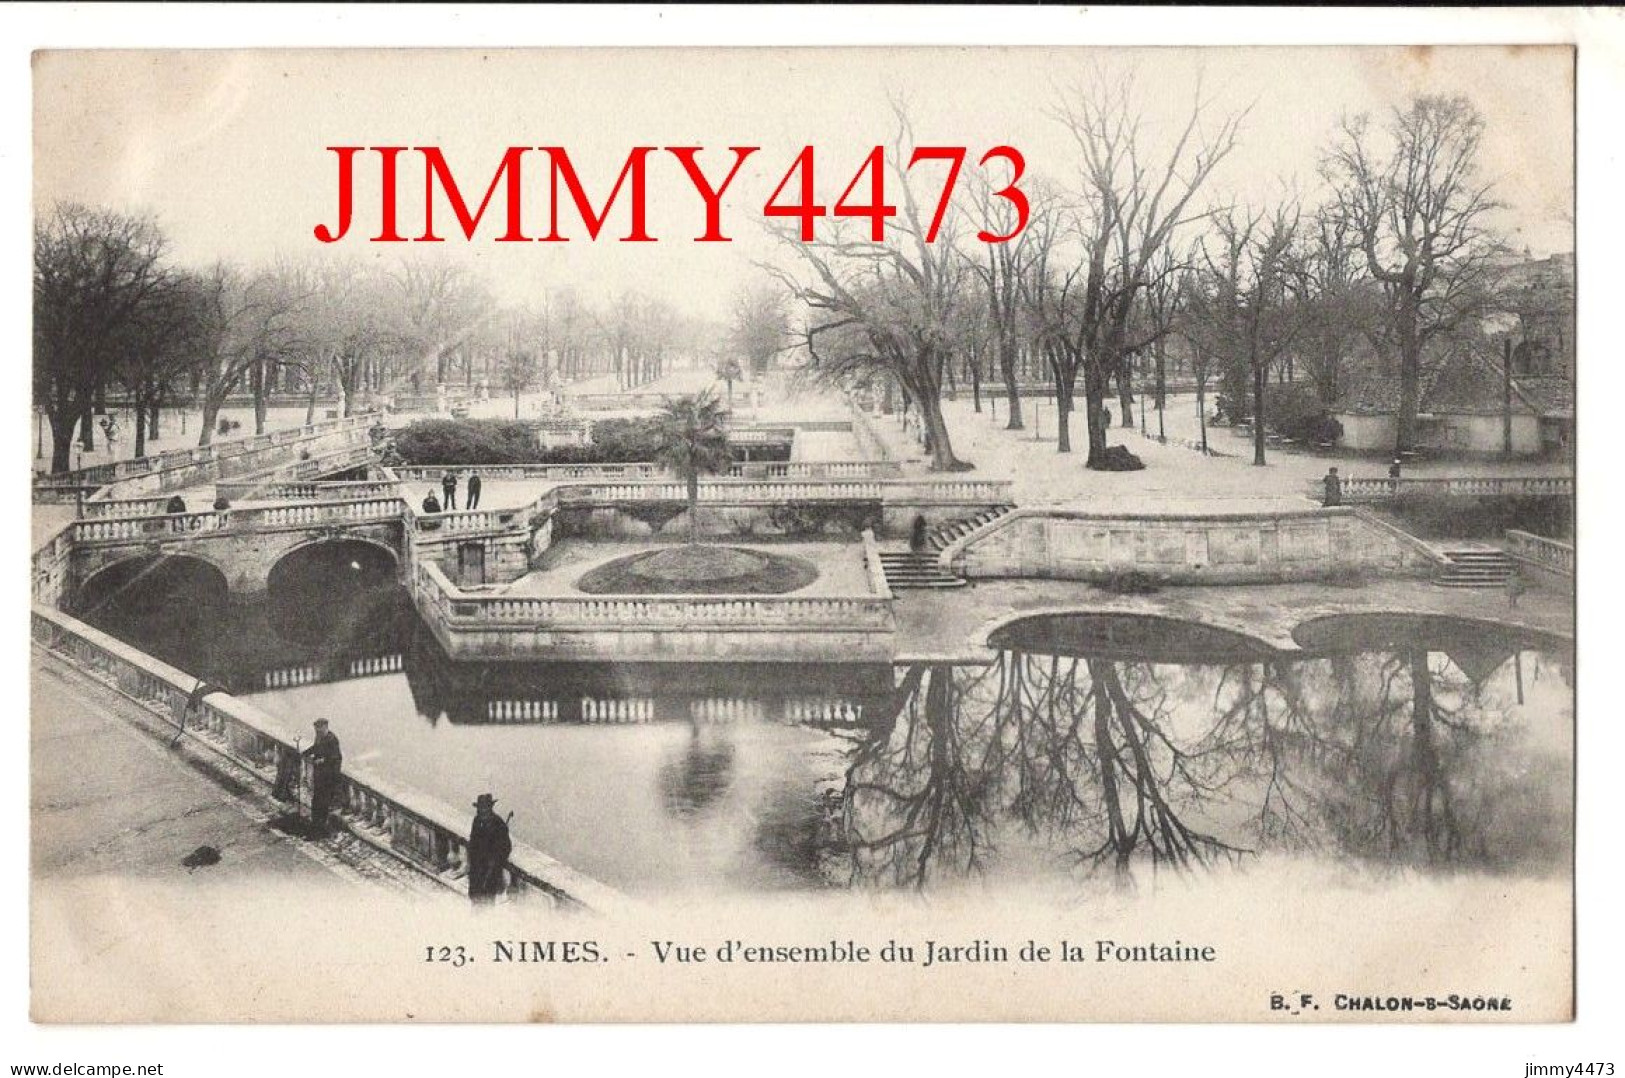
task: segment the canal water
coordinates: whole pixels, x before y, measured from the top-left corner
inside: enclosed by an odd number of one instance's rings
[[[938,887],[978,879],[1052,883],[1129,877],[1155,867],[1210,872],[1282,854],[1444,872],[1468,868],[1537,876],[1566,873],[1572,836],[1573,670],[1567,642],[1454,619],[1379,615],[1324,618],[1299,626],[1296,652],[1276,652],[1242,635],[1148,616],[1088,614],[1031,619],[1001,630],[984,666],[452,663],[420,624],[403,593],[341,558],[293,572],[263,605],[226,604],[220,583],[172,571],[140,573],[82,601],[79,616],[302,727],[326,716],[343,743],[346,761],[460,807],[489,791],[521,840],[602,881],[642,896],[865,887]]]

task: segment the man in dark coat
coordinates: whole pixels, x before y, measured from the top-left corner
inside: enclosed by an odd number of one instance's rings
[[[506,889],[505,868],[512,849],[512,845],[507,822],[494,812],[495,799],[490,793],[479,795],[474,805],[476,811],[468,841],[468,883],[470,900],[477,905],[490,904]]]
[[[442,508],[432,489],[426,495],[422,503],[422,512],[426,514],[437,514],[441,512]]]
[[[444,496],[443,501],[446,511],[452,511],[456,509],[456,495],[458,480],[456,473],[449,471],[443,477],[441,483]]]
[[[1337,467],[1331,467],[1322,481],[1324,486],[1323,505],[1327,507],[1341,506],[1341,485]]]
[[[342,754],[339,739],[330,731],[327,719],[317,719],[314,723],[315,736],[312,745],[303,752],[312,764],[311,828],[314,835],[325,836],[329,829],[329,815],[338,798],[342,767]]]
[[[467,481],[466,490],[466,509],[473,510],[478,508],[480,499],[482,484],[481,477],[477,474],[470,474]]]

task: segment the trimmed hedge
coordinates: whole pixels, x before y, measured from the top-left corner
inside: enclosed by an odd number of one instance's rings
[[[395,436],[395,451],[405,465],[478,465],[572,463],[633,463],[653,460],[661,447],[651,422],[626,419],[606,419],[595,422],[591,446],[563,446],[544,449],[538,445],[536,425],[522,421],[481,419],[450,420],[431,419],[416,421]]]

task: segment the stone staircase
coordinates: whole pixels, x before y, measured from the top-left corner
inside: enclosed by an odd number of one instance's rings
[[[939,553],[953,542],[974,530],[1010,512],[1015,506],[1011,504],[1004,504],[987,509],[971,517],[963,518],[942,524],[928,533],[926,541],[926,549],[934,554]]]
[[[917,553],[905,551],[882,551],[879,556],[888,584],[893,591],[908,589],[937,589],[963,587],[967,583],[966,579],[945,572],[939,568],[935,553]]]
[[[1006,504],[987,509],[973,516],[947,522],[930,531],[927,535],[924,549],[918,553],[910,551],[881,551],[880,558],[888,583],[893,590],[912,589],[937,589],[963,587],[968,581],[940,568],[937,555],[954,541],[1009,512],[1015,506]]]
[[[1451,563],[1435,577],[1435,583],[1441,587],[1462,588],[1505,588],[1507,581],[1517,572],[1517,562],[1501,551],[1489,548],[1461,548],[1442,551]]]

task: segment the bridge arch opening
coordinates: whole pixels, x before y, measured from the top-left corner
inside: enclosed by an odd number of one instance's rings
[[[76,590],[70,607],[75,615],[121,638],[133,632],[159,643],[215,632],[229,603],[229,584],[223,571],[206,560],[188,555],[160,554],[127,558],[96,571]]]
[[[1264,661],[1277,655],[1276,650],[1263,641],[1243,633],[1198,622],[1155,615],[1105,611],[1059,611],[1019,616],[996,627],[988,636],[989,645],[995,649],[1086,658],[1178,664]]]
[[[332,646],[348,645],[390,615],[399,604],[398,569],[396,553],[380,544],[353,538],[323,539],[288,550],[272,567],[267,578],[267,603],[275,628],[297,642],[321,641]]]

